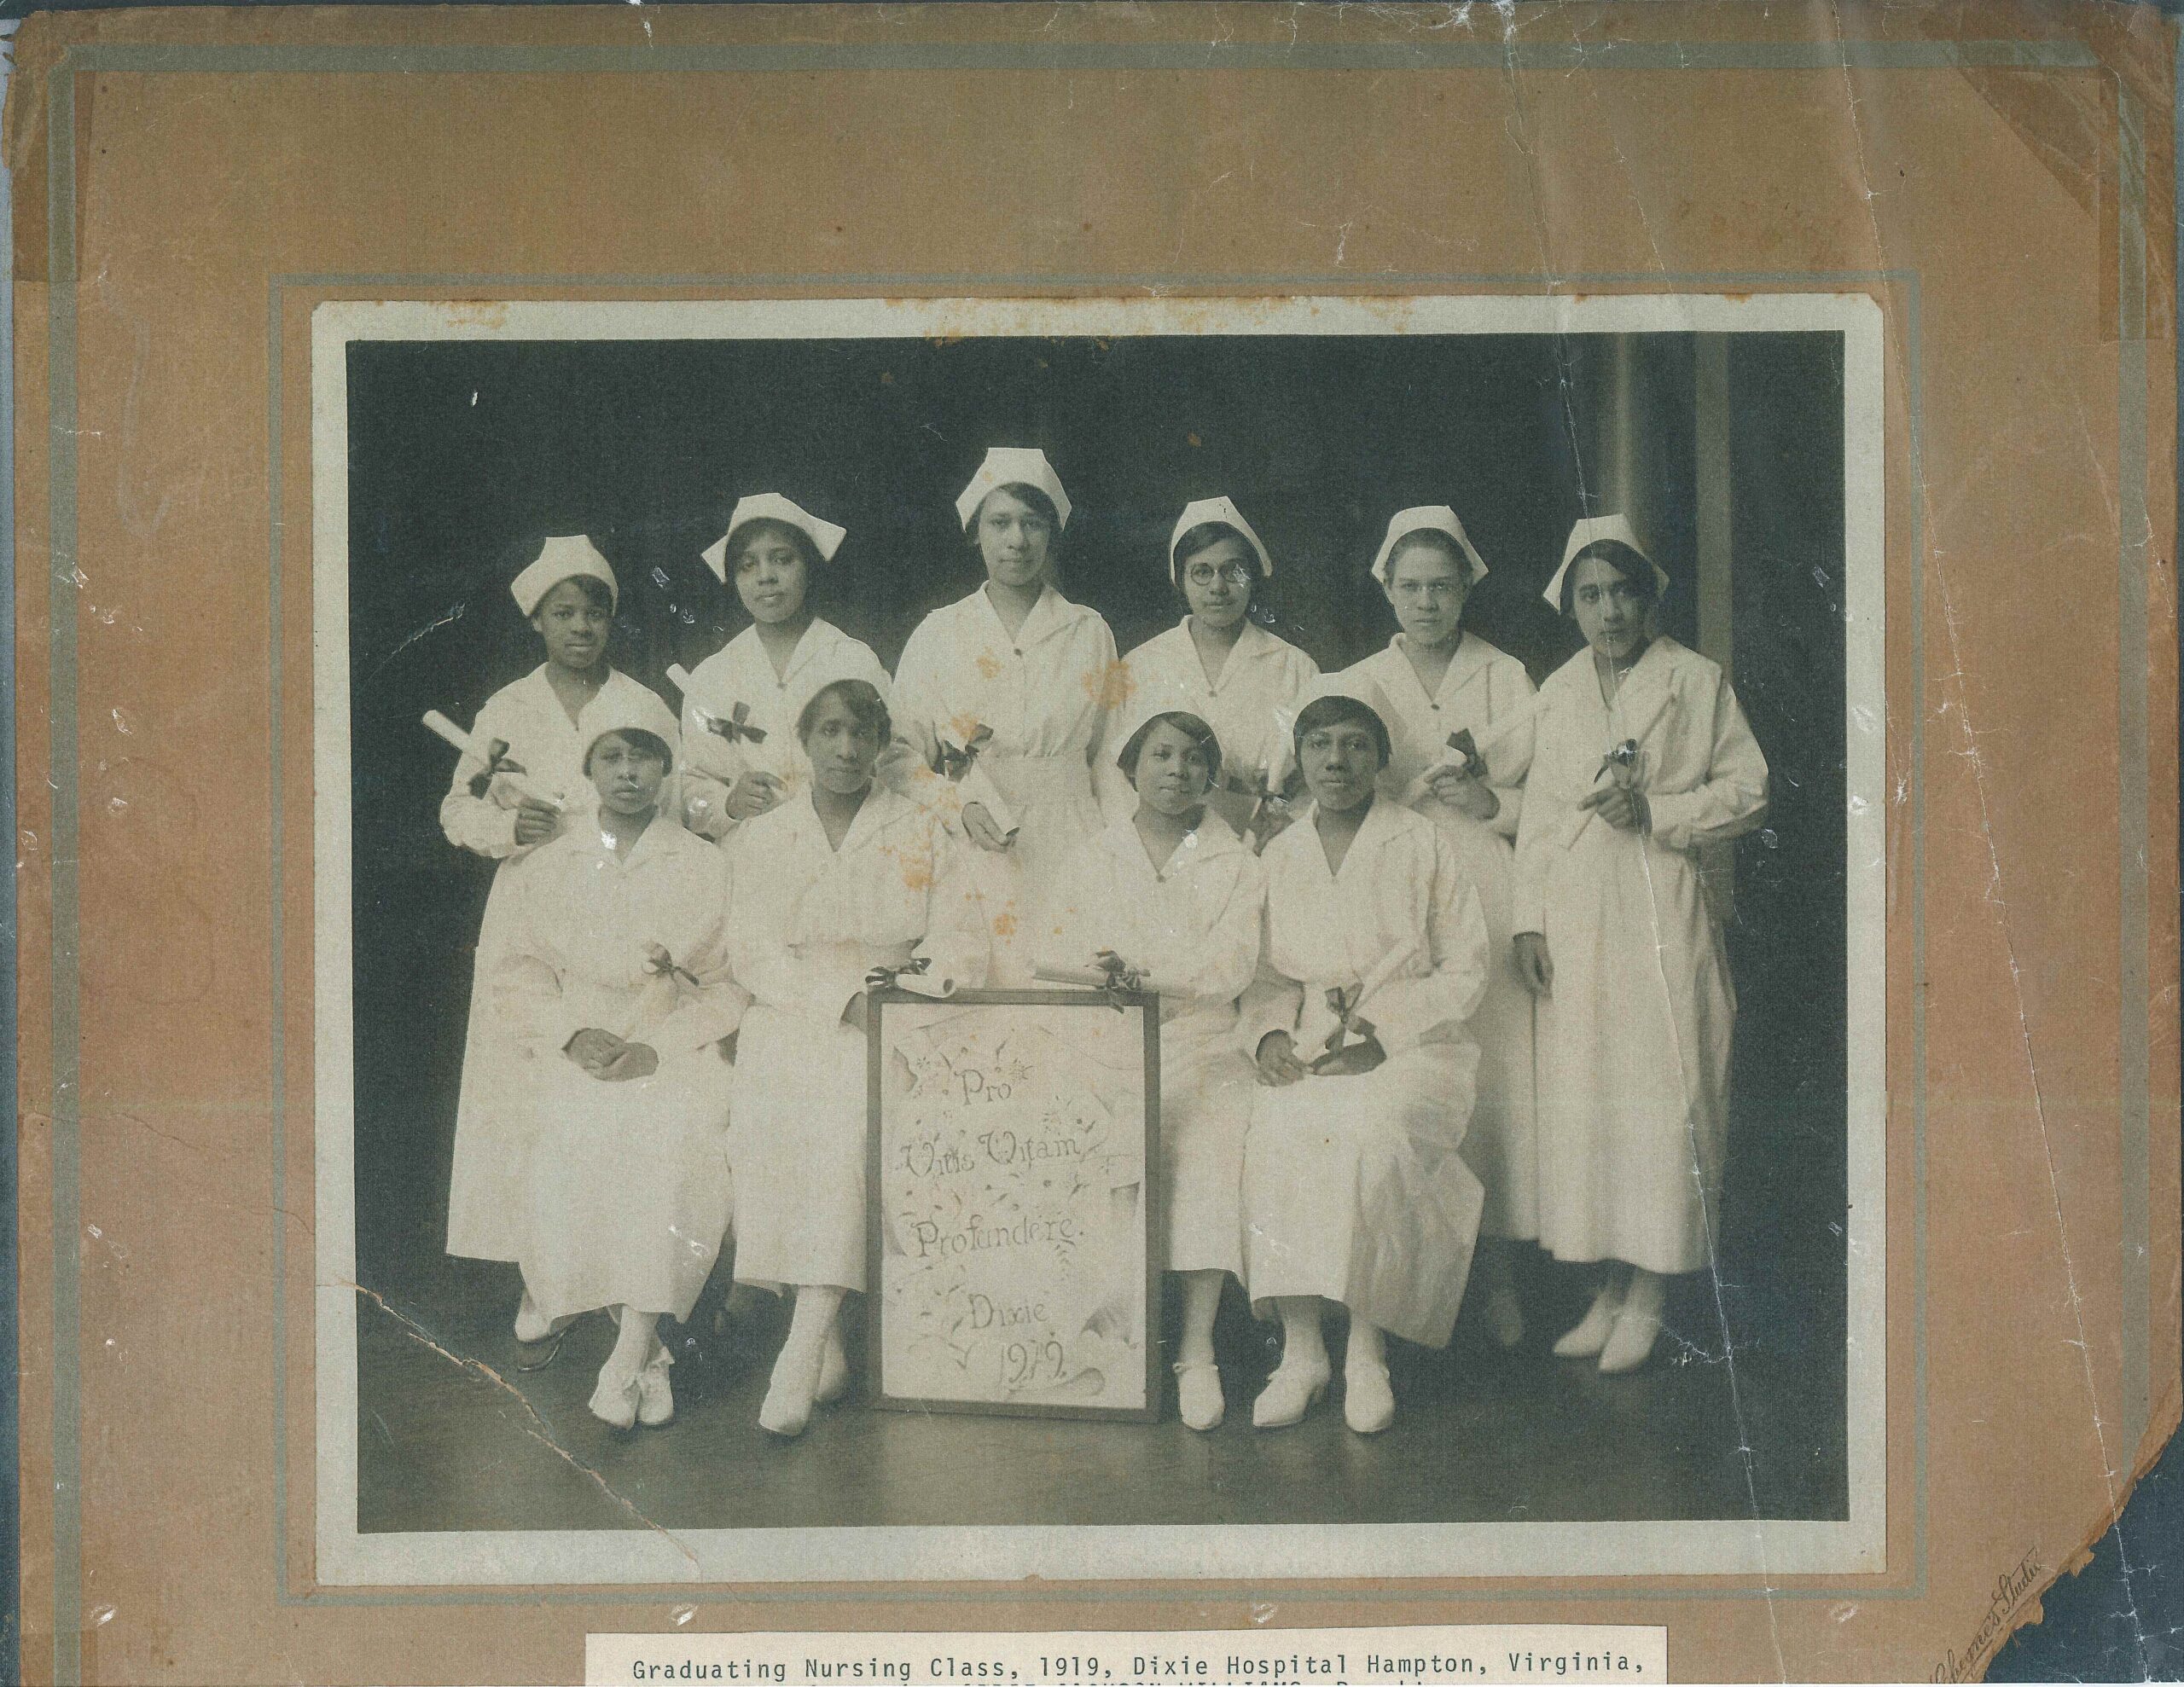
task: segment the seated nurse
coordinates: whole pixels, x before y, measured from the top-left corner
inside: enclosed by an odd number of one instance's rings
[[[1260,1314],[1281,1319],[1283,1357],[1253,1406],[1253,1423],[1269,1429],[1299,1422],[1332,1380],[1321,1324],[1331,1302],[1349,1311],[1344,1417],[1361,1435],[1385,1429],[1396,1412],[1383,1348],[1385,1333],[1434,1348],[1447,1344],[1461,1299],[1481,1218],[1484,1191],[1460,1152],[1473,1103],[1478,1052],[1467,1026],[1484,990],[1490,956],[1479,898],[1445,836],[1433,822],[1375,791],[1391,746],[1378,689],[1353,673],[1323,681],[1295,720],[1294,749],[1311,806],[1263,852],[1268,884],[1262,971],[1242,1003],[1241,1025],[1261,1077],[1245,1152],[1242,1197],[1247,1288]]]
[[[739,1037],[733,1093],[737,1281],[795,1295],[789,1330],[758,1416],[762,1429],[787,1438],[803,1433],[815,1405],[837,1399],[850,1383],[837,1318],[845,1295],[865,1289],[867,1098],[866,979],[874,968],[899,968],[921,956],[930,977],[973,988],[985,982],[990,956],[986,920],[966,857],[940,816],[875,782],[874,768],[894,732],[887,707],[868,681],[845,678],[820,688],[795,724],[813,773],[808,792],[746,823],[737,845],[731,945],[733,974],[752,999]]]
[[[731,1202],[727,1146],[728,1072],[715,1046],[735,1028],[744,1003],[727,970],[728,862],[717,847],[687,832],[661,799],[675,750],[655,729],[657,699],[650,706],[602,712],[581,763],[597,795],[597,810],[537,851],[515,884],[510,930],[495,976],[494,1007],[526,1050],[522,1103],[531,1121],[520,1262],[527,1296],[548,1321],[604,1307],[616,1313],[620,1331],[590,1402],[593,1413],[617,1428],[665,1423],[675,1410],[658,1318],[688,1316],[728,1227]]]
[[[1211,1336],[1223,1279],[1243,1272],[1240,1186],[1255,1073],[1236,1045],[1237,999],[1254,977],[1259,951],[1263,875],[1258,861],[1207,799],[1223,764],[1223,749],[1206,722],[1187,711],[1141,709],[1135,722],[1126,719],[1116,767],[1136,793],[1136,811],[1077,847],[1060,873],[1050,929],[1042,936],[1041,965],[1081,971],[1102,967],[1140,976],[1140,986],[1160,995],[1160,1123],[1166,1267],[1182,1281],[1183,1325],[1176,1365],[1181,1417],[1193,1429],[1211,1429],[1225,1411]]]

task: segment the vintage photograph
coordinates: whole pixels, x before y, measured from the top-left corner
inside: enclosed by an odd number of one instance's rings
[[[328,304],[314,319],[319,1579],[358,1583],[1799,1572],[1879,1568],[1884,1465],[1880,345],[1870,299],[1789,296]]]

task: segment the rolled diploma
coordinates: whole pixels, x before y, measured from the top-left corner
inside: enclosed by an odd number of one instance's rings
[[[734,770],[723,776],[703,768],[698,770],[707,777],[731,786],[748,768],[741,742],[712,732],[710,726],[706,728],[707,736],[717,741],[708,747],[707,760],[712,760],[716,754]],[[684,700],[702,723],[723,718],[706,709],[692,694],[692,675],[680,664],[670,664],[665,675],[684,696]],[[692,800],[703,803],[702,797]]]
[[[975,759],[957,784],[960,806],[967,807],[974,803],[984,805],[1004,838],[1013,838],[1019,829],[1019,820],[984,767],[982,759]]]
[[[1419,950],[1416,939],[1409,939],[1388,953],[1367,975],[1358,988],[1349,1017],[1361,1017],[1372,996],[1404,968]],[[1300,1015],[1295,1041],[1308,1049],[1325,1050],[1327,1039],[1335,1029],[1334,1017],[1325,1003],[1324,991],[1308,994]],[[1343,1037],[1334,1052],[1351,1045],[1345,1020]]]
[[[463,732],[449,716],[433,709],[422,716],[424,725],[463,754],[473,756],[483,764],[491,764],[486,751],[490,745],[474,745],[473,734]],[[548,807],[559,815],[565,807],[560,797],[543,791],[526,774],[503,771],[494,774],[494,779],[504,780],[522,797]]]
[[[947,977],[934,977],[929,973],[904,972],[895,977],[894,986],[898,989],[933,999],[946,999],[953,995],[956,988],[956,980]]]
[[[1068,986],[1101,989],[1117,987],[1118,982],[1114,975],[1099,968],[1077,968],[1050,964],[1037,964],[1033,970],[1035,981]],[[1158,993],[1158,986],[1148,974],[1136,983],[1121,986],[1142,993]]]

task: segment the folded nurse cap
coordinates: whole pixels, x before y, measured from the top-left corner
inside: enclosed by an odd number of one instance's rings
[[[1071,502],[1043,451],[1036,448],[990,447],[984,461],[956,501],[960,521],[967,530],[990,492],[1009,484],[1025,484],[1039,489],[1053,502],[1060,525],[1066,529],[1072,510]]]
[[[822,561],[831,561],[845,534],[845,529],[813,516],[789,499],[775,493],[762,493],[740,498],[732,511],[726,534],[702,554],[705,562],[724,584],[728,578],[728,548],[740,529],[749,522],[759,519],[774,519],[804,533],[811,542]]]
[[[1341,697],[1362,704],[1377,715],[1384,728],[1396,716],[1377,681],[1359,667],[1332,673],[1321,673],[1306,685],[1284,714],[1293,723],[1308,704],[1325,698]]]
[[[1470,541],[1453,507],[1444,505],[1414,507],[1397,513],[1390,520],[1385,537],[1370,571],[1385,586],[1389,581],[1389,569],[1392,556],[1404,537],[1424,530],[1439,532],[1452,537],[1469,565],[1469,583],[1474,586],[1488,574],[1487,565]]]
[[[1163,714],[1186,713],[1202,722],[1212,732],[1211,724],[1180,689],[1154,684],[1138,692],[1118,716],[1116,731],[1111,738],[1112,758],[1119,767],[1123,751],[1151,721]]]
[[[1171,533],[1170,549],[1172,572],[1176,564],[1176,551],[1182,538],[1193,529],[1209,523],[1219,523],[1233,528],[1246,540],[1258,558],[1263,577],[1270,577],[1274,571],[1271,557],[1264,544],[1233,501],[1225,496],[1192,501],[1185,507]]]
[[[1644,558],[1654,574],[1657,596],[1667,594],[1670,579],[1640,543],[1629,519],[1620,513],[1582,519],[1572,527],[1561,563],[1543,590],[1542,596],[1550,606],[1560,611],[1563,583],[1568,571],[1578,556],[1589,547],[1606,541],[1621,543]]]
[[[511,583],[511,591],[522,613],[527,617],[535,612],[538,604],[560,582],[574,577],[590,577],[603,581],[619,607],[619,583],[610,565],[586,536],[576,535],[546,538],[538,557],[518,574]]]
[[[674,713],[659,696],[641,684],[605,689],[585,710],[584,723],[587,732],[584,754],[586,761],[598,740],[611,733],[633,729],[647,732],[665,742],[671,755],[679,753],[679,724]]]

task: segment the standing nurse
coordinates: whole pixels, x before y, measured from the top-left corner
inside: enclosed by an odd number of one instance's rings
[[[956,797],[964,836],[981,854],[981,883],[995,930],[995,984],[1023,985],[1031,978],[1034,925],[1066,855],[1101,826],[1091,772],[1122,679],[1112,633],[1097,612],[1065,599],[1048,580],[1050,552],[1071,515],[1071,501],[1043,453],[1033,448],[993,448],[956,501],[957,514],[986,568],[986,583],[965,599],[931,612],[910,636],[897,667],[893,710],[898,728],[933,770],[963,780],[973,765],[997,791],[1008,813],[996,815],[975,781],[960,784]]]
[[[685,820],[691,829],[718,840],[755,815],[801,792],[808,780],[808,764],[796,737],[796,723],[810,696],[836,678],[857,678],[873,684],[885,698],[890,689],[886,672],[870,648],[813,613],[807,600],[816,577],[834,558],[846,532],[775,493],[761,493],[738,500],[725,536],[702,555],[723,583],[731,583],[753,623],[695,669],[682,710]]]
[[[515,601],[544,644],[544,664],[492,695],[475,718],[473,741],[500,740],[531,787],[555,794],[559,809],[520,797],[475,755],[462,757],[439,814],[450,842],[499,862],[479,934],[458,1109],[449,1207],[448,1253],[460,1256],[515,1262],[523,1255],[529,1154],[528,1114],[513,1100],[525,1083],[521,1043],[491,1009],[491,983],[508,937],[513,878],[531,852],[572,825],[588,826],[598,797],[583,767],[584,752],[607,719],[637,722],[670,744],[677,739],[675,716],[653,692],[607,664],[606,654],[619,592],[613,568],[585,536],[552,537],[510,585]],[[542,1340],[549,1331],[527,1291],[515,1325],[520,1340]]]
[[[1548,679],[1539,694],[1534,756],[1519,838],[1514,942],[1520,968],[1539,998],[1540,1242],[1558,1259],[1604,1267],[1589,1312],[1555,1344],[1560,1357],[1597,1357],[1603,1372],[1634,1371],[1650,1356],[1661,1325],[1667,1278],[1710,1265],[1726,1145],[1728,1076],[1735,1003],[1719,930],[1702,895],[1698,851],[1757,826],[1767,809],[1769,769],[1720,666],[1653,629],[1653,610],[1670,583],[1620,515],[1577,522],[1544,596],[1577,623],[1587,646]]]
[[[1248,615],[1256,593],[1271,578],[1274,565],[1267,548],[1233,501],[1224,496],[1190,502],[1175,525],[1170,543],[1171,578],[1188,612],[1178,625],[1137,646],[1124,661],[1129,682],[1121,688],[1135,707],[1153,704],[1189,712],[1211,725],[1224,753],[1212,804],[1238,837],[1258,847],[1279,822],[1261,793],[1278,792],[1292,765],[1289,728],[1299,696],[1320,672],[1311,656],[1263,628]],[[1116,772],[1108,774],[1103,792],[1112,820],[1138,813],[1136,796]]]
[[[1480,1049],[1477,1102],[1463,1153],[1486,1190],[1478,1262],[1488,1331],[1501,1346],[1514,1346],[1524,1330],[1507,1244],[1536,1238],[1538,1222],[1534,1084],[1534,1002],[1514,963],[1510,922],[1516,837],[1531,749],[1528,720],[1535,691],[1521,664],[1461,624],[1467,599],[1488,571],[1451,507],[1407,508],[1392,517],[1372,570],[1401,624],[1390,646],[1351,670],[1373,679],[1388,704],[1393,751],[1386,787],[1441,828],[1478,889],[1488,929],[1490,960],[1487,988],[1470,1027]],[[1467,733],[1474,754],[1449,743]]]

